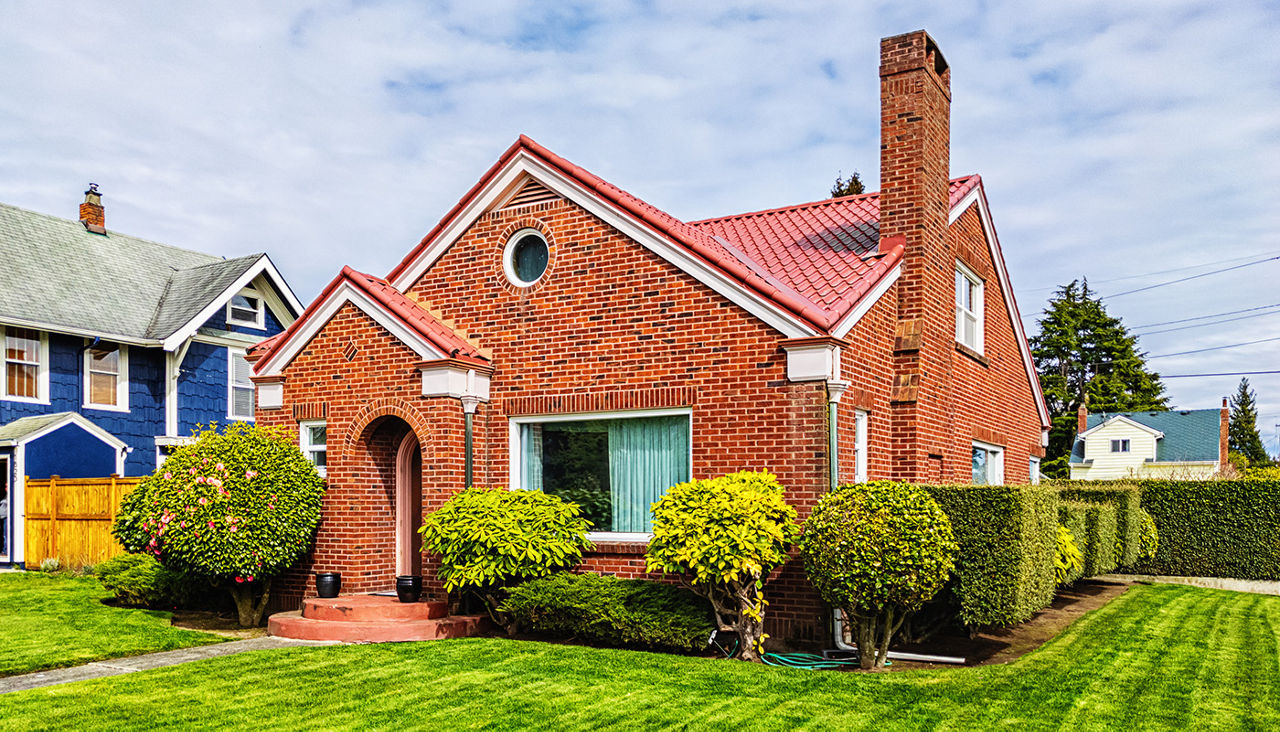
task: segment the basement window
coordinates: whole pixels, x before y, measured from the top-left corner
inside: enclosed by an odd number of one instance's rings
[[[646,414],[605,414],[583,419],[584,415],[520,418],[513,420],[512,487],[543,491],[578,505],[582,513],[592,524],[592,535],[598,539],[637,539],[651,531],[650,507],[673,485],[690,480],[690,414],[684,413]]]
[[[970,269],[957,261],[955,276],[955,296],[956,312],[955,337],[957,342],[979,354],[983,353],[984,332],[984,316],[983,312],[984,294],[984,285],[982,279]]]

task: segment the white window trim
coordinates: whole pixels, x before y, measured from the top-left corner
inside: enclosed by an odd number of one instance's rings
[[[327,458],[327,432],[326,435],[326,444],[316,445],[310,442],[310,432],[309,428],[319,426],[327,426],[327,420],[307,420],[299,422],[299,448],[310,461],[313,452],[325,452]],[[318,474],[322,477],[327,477],[327,466],[315,465]]]
[[[239,319],[233,315],[234,310],[232,304],[233,297],[228,299],[226,306],[226,321],[228,325],[235,325],[260,329],[265,329],[265,299],[258,291],[251,288],[244,288],[235,294],[254,298],[258,304],[254,319],[250,320]]]
[[[974,300],[975,310],[969,310],[962,307],[959,303],[955,303],[956,342],[980,354],[984,354],[985,334],[985,282],[979,275],[961,261],[956,260],[956,272],[958,276],[962,276],[975,286]],[[962,313],[970,315],[975,319],[975,337],[976,343],[972,344],[963,341],[963,326]]]
[[[236,421],[251,422],[255,421],[255,414],[247,417],[234,415],[234,395],[237,388],[250,388],[253,393],[249,404],[256,404],[256,390],[251,381],[248,387],[235,384],[235,366],[234,357],[238,355],[243,358],[246,352],[242,349],[227,347],[227,407],[226,412],[228,421]]]
[[[1132,452],[1132,441],[1128,438],[1114,438],[1110,440],[1111,454],[1127,454]]]
[[[855,410],[855,470],[854,479],[856,483],[865,483],[868,479],[868,461],[867,456],[869,412],[862,410]]]
[[[1037,457],[1031,457],[1029,460],[1029,482],[1033,485],[1040,485],[1040,475],[1041,459]]]
[[[543,278],[551,268],[551,246],[545,235],[537,229],[526,227],[517,231],[510,236],[504,248],[502,261],[505,276],[514,286],[523,288],[533,286]],[[548,252],[547,264],[542,273],[532,281],[525,281],[518,276],[514,262],[515,245],[527,235],[534,235],[542,241]]]
[[[553,422],[563,422],[672,416],[685,416],[689,418],[689,476],[693,478],[693,424],[692,407],[679,408],[542,415],[528,415],[508,418],[509,432],[508,464],[509,468],[509,490],[524,490],[520,478],[521,454],[520,427],[525,424],[539,424]],[[651,532],[588,532],[587,537],[592,542],[646,543],[653,537]]]
[[[1004,459],[1005,447],[993,444],[974,440],[971,447],[982,449],[988,452],[988,480],[987,485],[1003,485],[1005,481]]]
[[[119,350],[118,369],[116,376],[116,405],[92,403],[91,376],[91,367],[92,363],[90,341],[83,350],[82,367],[82,389],[83,393],[82,408],[103,411],[129,412],[129,376],[128,347],[123,344],[116,344]]]
[[[50,405],[49,374],[50,357],[49,340],[49,334],[45,331],[37,331],[39,338],[39,362],[37,366],[37,394],[36,398],[7,395],[7,365],[10,361],[7,357],[7,341],[8,329],[4,326],[0,326],[0,400],[14,402],[45,405]],[[28,330],[37,330],[32,328],[22,328]]]
[[[2,455],[0,459],[0,472],[8,489],[6,508],[0,517],[4,519],[3,539],[5,543],[5,551],[0,552],[0,561],[9,562],[14,554],[13,546],[19,533],[14,530],[17,516],[15,505],[15,494],[12,468],[13,464],[9,455]]]

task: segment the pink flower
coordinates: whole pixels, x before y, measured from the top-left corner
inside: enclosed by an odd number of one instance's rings
[[[245,471],[245,478],[250,479],[257,476],[259,472],[251,470]]]
[[[236,526],[234,525],[233,524],[230,528],[230,532],[233,533],[234,533],[238,530]]]
[[[236,577],[235,580],[238,583],[242,583],[246,580],[242,577]]]
[[[268,505],[268,509],[270,510],[274,510],[275,508],[274,504],[272,503]]]
[[[182,521],[180,524],[181,529],[182,528],[186,528],[187,527],[187,523],[186,521]]]
[[[208,523],[208,527],[212,529],[213,528],[215,527],[215,523],[213,521],[209,521]]]
[[[172,473],[167,471],[166,472],[163,477],[167,480],[172,479]]]
[[[208,483],[216,486],[220,486],[223,484],[221,480],[216,478],[211,477],[207,479]]]
[[[208,464],[210,461],[211,460],[207,457],[206,457],[202,459],[202,463],[204,464]]]
[[[220,471],[224,471],[225,469],[224,464],[220,462],[215,465],[215,469],[219,470]]]
[[[247,581],[252,582],[254,581],[254,577],[251,575],[247,577]]]
[[[200,497],[198,502],[202,505],[204,505],[208,503],[208,499],[205,497]]]
[[[196,475],[197,471],[197,469],[193,467],[188,470],[189,474],[194,475]]]
[[[206,482],[206,478],[204,476],[200,476],[196,478],[195,482],[198,483],[204,483]]]

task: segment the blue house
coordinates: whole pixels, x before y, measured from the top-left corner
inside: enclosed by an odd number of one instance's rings
[[[89,187],[77,222],[0,204],[0,340],[3,344],[0,384],[0,565],[23,562],[24,478],[141,476],[152,472],[174,446],[188,440],[196,425],[253,419],[254,389],[244,349],[285,329],[304,309],[265,253],[226,259],[127,236],[105,228],[104,210],[96,186]]]

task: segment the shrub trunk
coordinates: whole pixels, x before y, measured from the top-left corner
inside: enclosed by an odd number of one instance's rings
[[[236,605],[239,625],[246,628],[259,626],[266,609],[270,593],[271,580],[268,580],[260,583],[250,582],[232,584],[229,589]],[[261,584],[261,595],[255,599],[255,586]]]
[[[874,614],[862,614],[851,608],[841,608],[845,619],[852,619],[853,623],[845,622],[846,643],[850,632],[856,633],[860,667],[865,670],[877,670],[884,667],[890,642],[893,636],[902,625],[907,614],[890,607]]]

